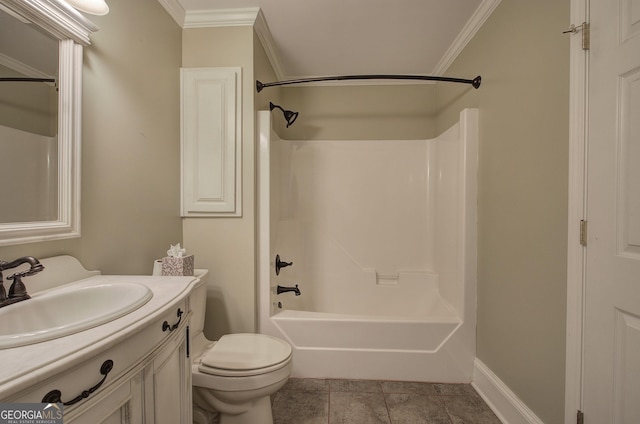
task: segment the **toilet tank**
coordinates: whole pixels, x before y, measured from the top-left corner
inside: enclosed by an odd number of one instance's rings
[[[205,318],[207,295],[207,289],[208,271],[206,270],[197,269],[195,272],[195,276],[199,277],[200,281],[192,291],[190,295],[189,300],[192,315],[190,323],[190,337],[194,339],[203,333]]]

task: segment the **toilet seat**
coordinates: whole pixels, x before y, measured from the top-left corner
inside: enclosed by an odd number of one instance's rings
[[[290,362],[292,350],[290,345],[284,341],[271,336],[260,334],[229,334],[221,337],[202,357],[198,366],[198,371],[211,375],[239,377],[257,375],[271,372],[285,366]]]

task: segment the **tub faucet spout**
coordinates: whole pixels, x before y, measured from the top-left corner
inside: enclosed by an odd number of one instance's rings
[[[284,287],[279,285],[278,284],[276,293],[279,294],[287,292],[294,292],[296,296],[300,296],[301,294],[297,284],[296,283],[295,287]]]

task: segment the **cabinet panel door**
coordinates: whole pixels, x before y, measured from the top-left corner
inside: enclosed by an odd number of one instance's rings
[[[183,328],[180,336],[171,341],[155,358],[146,378],[147,401],[154,409],[147,412],[154,414],[154,424],[164,424],[191,423],[191,398],[190,394],[191,378],[190,361],[186,353],[186,344],[185,329]],[[153,401],[149,397],[153,395]]]
[[[142,395],[142,375],[139,374],[119,385],[102,396],[74,410],[69,414],[64,414],[64,422],[70,424],[143,424]]]
[[[241,155],[242,129],[241,112],[241,68],[182,68],[181,73],[181,135],[182,179],[181,214],[186,217],[199,216],[241,216]]]

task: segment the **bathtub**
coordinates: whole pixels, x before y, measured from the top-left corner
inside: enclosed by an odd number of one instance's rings
[[[356,142],[281,142],[271,129],[269,112],[259,112],[258,221],[259,230],[258,275],[259,331],[287,340],[294,349],[293,376],[307,378],[342,378],[467,383],[471,381],[475,354],[477,110],[467,109],[460,114],[460,122],[433,140]],[[384,183],[399,187],[384,206],[377,203],[374,190],[367,196],[368,187],[380,188]],[[276,275],[274,271],[275,252],[295,264]],[[359,143],[367,143],[372,169],[361,163],[354,169],[348,165],[364,157]],[[299,284],[302,296],[287,293],[276,296],[275,285],[289,286]],[[346,178],[353,178],[348,185],[356,188],[361,196],[333,189]],[[364,209],[349,217],[354,196]],[[324,190],[333,197],[331,202],[300,198],[306,196],[322,199]],[[296,154],[305,173],[291,169]],[[384,168],[385,180],[376,180],[377,170]],[[323,172],[324,167],[331,169],[332,177]],[[343,202],[349,202],[348,208],[339,209]]]

